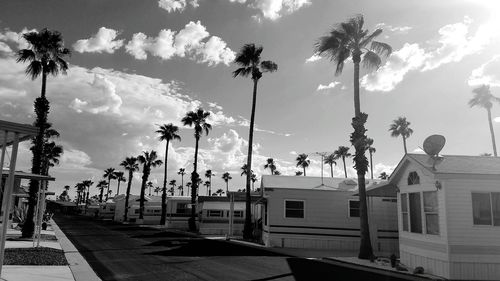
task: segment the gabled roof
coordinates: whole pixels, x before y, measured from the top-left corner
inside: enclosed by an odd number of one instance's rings
[[[433,173],[460,174],[494,175],[500,175],[500,157],[482,156],[449,155],[439,156],[435,161],[429,156],[425,154],[407,154],[407,157],[412,159],[428,170]]]
[[[314,177],[296,176],[288,176],[262,175],[261,187],[266,188],[278,188],[299,189],[322,190],[352,191],[357,191],[358,188],[357,183],[357,179],[349,178]],[[366,179],[366,187],[386,182],[387,181]]]

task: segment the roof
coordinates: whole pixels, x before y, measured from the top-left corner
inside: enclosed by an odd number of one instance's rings
[[[28,173],[20,171],[16,171],[14,172],[14,176],[15,178],[24,179],[43,180],[51,181],[55,181],[55,178],[54,178],[50,176],[40,175]],[[2,176],[6,178],[9,174],[9,170],[5,169],[2,172]]]
[[[198,202],[229,202],[230,198],[227,196],[198,196]],[[235,195],[234,197],[234,201],[237,202],[242,202],[246,200],[245,193],[246,192],[229,192]],[[252,192],[251,195],[251,201],[253,202],[257,201],[261,197],[260,193]]]
[[[420,164],[433,173],[460,174],[498,175],[500,175],[500,157],[484,156],[447,155],[439,156],[436,161],[434,166],[434,160],[429,156],[425,154],[407,154],[406,156]]]
[[[21,124],[2,120],[0,120],[0,147],[3,147],[4,141],[8,146],[13,143],[14,139],[14,133],[19,133],[19,142],[24,141],[29,139],[35,136],[38,132],[38,128],[34,126],[25,124]],[[4,133],[8,130],[8,134]]]
[[[263,175],[262,178],[261,184],[263,188],[277,188],[298,189],[321,190],[353,191],[357,191],[357,179],[349,178],[314,177],[298,176],[289,176]],[[366,179],[366,183],[367,187],[377,184],[385,182],[387,181],[379,180]]]

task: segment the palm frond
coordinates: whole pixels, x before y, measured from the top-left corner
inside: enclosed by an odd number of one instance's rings
[[[367,51],[363,56],[363,63],[364,67],[369,68],[369,69],[372,68],[378,69],[382,63],[382,62],[379,56],[375,53],[371,51]]]
[[[25,71],[26,74],[30,76],[32,80],[35,80],[41,73],[42,75],[43,68],[41,63],[42,62],[34,60],[36,61],[32,61],[27,67]]]
[[[376,29],[373,33],[367,36],[364,36],[364,38],[360,43],[360,47],[365,47],[368,43],[372,42],[373,39],[380,35],[383,31],[382,29]]]
[[[392,52],[392,48],[389,44],[377,41],[373,41],[372,40],[370,49],[376,53],[383,56],[388,57]]]
[[[36,53],[29,49],[21,49],[23,50],[19,50],[18,53],[16,61],[19,62],[33,61],[36,60]]]
[[[278,70],[278,66],[275,62],[269,61],[262,61],[261,63],[261,67],[264,73],[265,72],[274,72]]]
[[[242,67],[240,68],[239,68],[234,71],[233,72],[233,76],[234,78],[238,76],[247,77],[251,72],[252,74],[252,67]]]

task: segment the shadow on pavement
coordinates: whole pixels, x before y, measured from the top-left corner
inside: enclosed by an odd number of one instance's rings
[[[191,236],[178,233],[163,231],[161,231],[156,233],[150,234],[143,234],[131,236],[131,238],[184,238],[191,237]]]
[[[168,250],[152,252],[147,255],[172,256],[289,256],[283,254],[271,252],[267,250],[254,248],[230,243],[223,241],[200,239],[178,239],[176,240],[161,240],[145,245],[148,246],[154,246],[173,247],[172,249]]]

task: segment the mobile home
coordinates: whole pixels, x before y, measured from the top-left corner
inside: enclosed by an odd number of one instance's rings
[[[275,247],[308,248],[346,250],[358,250],[360,241],[359,198],[357,194],[357,183],[355,179],[294,176],[276,176],[264,175],[261,181],[261,189],[263,193],[263,198],[261,205],[263,210],[262,235],[263,242],[266,246]],[[398,252],[397,219],[396,199],[388,197],[371,197],[368,202],[369,221],[372,245],[375,251]],[[366,187],[370,188],[382,182],[367,179]]]
[[[140,196],[134,195],[129,195],[128,211],[127,215],[129,222],[135,223],[154,224],[159,224],[161,216],[161,196],[144,196],[144,217],[142,221],[139,220]],[[120,195],[115,198],[116,202],[114,216],[114,221],[122,222],[124,218],[125,202],[125,195]]]
[[[402,159],[391,176],[388,183],[379,189],[394,187],[398,192],[398,218],[400,257],[402,263],[414,268],[420,266],[428,273],[456,280],[500,280],[500,158],[481,156],[445,156],[433,157],[423,154],[407,154]]]

